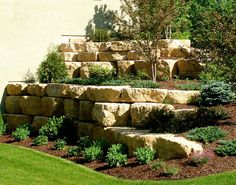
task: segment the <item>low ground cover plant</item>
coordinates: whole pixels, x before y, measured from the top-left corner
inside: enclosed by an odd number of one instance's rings
[[[126,150],[124,145],[120,144],[113,144],[108,150],[106,157],[106,161],[108,164],[108,165],[112,167],[117,166],[121,166],[127,164],[127,154],[125,154],[125,152]]]
[[[221,156],[236,156],[236,140],[231,140],[229,141],[221,141],[220,146],[218,146],[215,150],[216,153]]]
[[[202,87],[200,83],[193,83],[189,82],[185,84],[178,84],[175,86],[182,90],[201,90]]]
[[[28,138],[30,134],[30,128],[29,124],[24,124],[16,128],[16,130],[12,132],[12,135],[16,141],[20,141],[24,140]]]
[[[165,165],[163,168],[163,174],[167,176],[172,176],[177,175],[180,171],[181,170],[177,167],[172,166],[168,165]]]
[[[94,145],[93,146],[86,148],[85,148],[83,152],[82,151],[84,159],[88,161],[93,161],[101,159],[103,155],[103,151],[102,151],[101,147]]]
[[[150,166],[151,169],[156,170],[158,171],[162,169],[166,164],[163,160],[156,160],[158,161],[151,162],[149,166]]]
[[[146,164],[154,160],[155,156],[155,152],[156,154],[155,150],[151,149],[152,148],[145,146],[147,147],[143,147],[137,148],[135,152],[134,153],[135,156],[137,161],[141,164]]]
[[[54,148],[57,150],[64,150],[66,145],[66,141],[63,139],[57,139],[54,144]]]
[[[188,139],[205,143],[213,142],[219,139],[223,138],[228,134],[222,130],[218,127],[214,126],[209,126],[207,127],[196,128],[192,130],[190,130],[190,131],[186,136]]]
[[[187,163],[192,166],[197,166],[195,167],[201,166],[207,163],[208,163],[208,162],[214,155],[213,151],[207,150],[205,150],[202,152],[193,153],[193,154],[189,156],[188,161]]]
[[[37,146],[47,145],[48,143],[48,137],[43,135],[40,135],[36,137],[33,142],[34,145]]]
[[[73,146],[69,148],[67,154],[68,156],[73,157],[74,156],[78,156],[80,152],[80,150],[78,146]]]

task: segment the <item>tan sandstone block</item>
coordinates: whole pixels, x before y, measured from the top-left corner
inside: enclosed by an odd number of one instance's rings
[[[117,63],[118,75],[129,74],[133,74],[135,72],[134,63],[136,62],[132,61],[127,60],[123,61],[118,61]]]
[[[40,97],[32,96],[24,96],[20,97],[20,106],[23,114],[30,115],[41,115],[42,113],[42,99]]]
[[[185,78],[189,77],[194,78],[198,77],[199,74],[202,70],[202,66],[198,63],[200,62],[192,61],[184,60],[180,60],[177,62],[179,74],[182,77],[187,77]]]
[[[28,84],[27,87],[27,91],[29,95],[34,96],[40,96],[40,97],[45,95],[46,91],[47,84]]]
[[[78,61],[78,53],[76,52],[63,52],[62,54],[64,58],[65,62],[74,62]]]
[[[125,51],[129,51],[134,49],[133,44],[131,42],[121,41],[112,41],[111,44],[111,50],[114,51],[118,51],[120,52]]]
[[[111,42],[102,42],[100,45],[99,52],[111,51]]]
[[[141,58],[139,55],[139,53],[135,51],[129,51],[127,54],[127,59],[130,60],[140,60]]]
[[[82,62],[91,61],[96,61],[97,59],[97,53],[95,52],[79,52],[78,55],[78,61]]]
[[[74,51],[73,48],[72,48],[70,43],[62,43],[61,45],[60,43],[59,50],[61,52],[73,52]]]
[[[193,102],[195,102],[197,98],[200,94],[200,92],[198,91],[191,91],[175,90],[168,90],[168,94],[165,100],[167,102],[177,104],[187,104]]]
[[[102,52],[98,53],[98,60],[101,61],[109,62],[110,61],[115,61],[126,60],[127,58],[127,52]]]
[[[50,83],[52,84],[48,84],[46,88],[46,94],[49,96],[54,97],[69,98],[70,98],[71,93],[70,89],[70,85],[66,84],[58,84]]]
[[[86,43],[84,42],[74,42],[73,44],[76,51],[79,52],[83,52],[87,51]]]
[[[77,121],[77,136],[80,137],[86,136],[93,137],[93,133],[94,129],[96,126],[96,125],[92,123],[84,122],[79,121],[78,123]],[[101,138],[100,136],[99,138]]]
[[[86,51],[89,52],[98,52],[100,47],[100,43],[96,42],[85,42],[86,46]]]
[[[49,117],[39,116],[34,116],[32,123],[32,126],[33,130],[37,132],[41,127],[47,124]]]
[[[17,95],[25,95],[27,93],[26,88],[27,84],[25,83],[11,83],[7,85],[6,90],[8,95],[14,95],[12,96]]]
[[[158,89],[140,88],[125,88],[122,90],[121,97],[121,101],[124,102],[147,102],[162,103],[165,99],[167,95],[167,90],[163,89]]]
[[[64,112],[65,116],[67,116],[72,119],[78,120],[79,118],[80,108],[80,104],[78,100],[69,99],[65,99],[64,102]]]
[[[31,123],[32,119],[32,117],[28,115],[16,114],[6,114],[4,115],[5,117],[5,123],[7,124],[7,128],[11,131],[13,131],[19,126],[23,124],[26,124]]]
[[[135,104],[131,104],[130,112],[132,121],[131,124],[132,126],[137,127],[143,127],[147,126],[148,122],[148,117],[149,119],[150,113],[154,110],[161,109],[165,107],[168,110],[174,110],[174,106],[172,105],[157,103],[133,103]]]
[[[83,100],[87,100],[87,89],[89,86],[72,85],[70,85],[70,86],[71,98],[74,99]]]
[[[64,64],[66,64],[68,76],[70,78],[76,78],[80,76],[80,71],[81,63],[79,62],[67,62]]]
[[[48,117],[52,117],[54,115],[63,115],[64,111],[63,103],[63,99],[59,98],[47,97],[43,97],[42,100],[42,115]]]
[[[130,116],[129,112],[130,106],[130,104],[126,104],[110,103],[95,103],[92,113],[92,116],[93,120],[97,122],[97,124],[101,125],[102,126],[123,126],[127,125]]]
[[[92,121],[92,113],[94,105],[94,102],[88,101],[80,101],[79,108],[79,120],[84,121]]]
[[[14,114],[18,114],[21,113],[20,105],[19,100],[20,100],[20,96],[7,96],[5,100],[5,109],[6,113]]]

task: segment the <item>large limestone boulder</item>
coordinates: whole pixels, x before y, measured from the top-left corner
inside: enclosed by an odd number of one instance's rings
[[[184,77],[189,77],[194,78],[198,77],[198,76],[202,69],[202,67],[199,62],[195,61],[183,60],[179,60],[177,63],[178,66],[179,76]]]
[[[92,86],[87,88],[87,94],[88,100],[96,102],[120,102],[121,90],[125,87],[119,86],[96,86],[92,87]]]
[[[111,42],[101,42],[100,45],[99,52],[102,52],[111,51]]]
[[[180,48],[178,47],[186,48],[190,48],[191,46],[191,41],[187,39],[178,40],[176,39],[162,39],[158,41],[158,46],[160,49],[165,48]]]
[[[71,119],[78,120],[79,118],[80,108],[80,104],[78,100],[68,99],[64,99],[64,114],[70,118]]]
[[[84,121],[92,121],[92,113],[94,105],[94,102],[88,101],[80,101],[79,108],[79,120]]]
[[[5,118],[5,123],[7,124],[7,128],[11,131],[13,131],[19,126],[23,124],[27,124],[32,122],[32,117],[28,115],[16,114],[4,114]]]
[[[187,116],[185,115],[191,114],[191,115],[197,112],[197,109],[195,108],[189,108],[187,109],[178,109],[174,110],[175,116],[176,117],[182,119],[180,118],[184,118]]]
[[[73,52],[74,50],[71,44],[69,43],[62,43],[61,45],[60,43],[59,50],[61,52]]]
[[[27,91],[29,95],[34,96],[39,96],[41,97],[45,95],[46,91],[47,84],[28,84],[27,87]]]
[[[23,114],[28,115],[41,115],[42,113],[42,101],[41,97],[31,96],[22,96],[19,101],[21,109]]]
[[[78,61],[82,62],[89,61],[96,61],[97,59],[97,53],[95,52],[79,52],[78,55]]]
[[[99,53],[98,54],[98,60],[101,61],[109,62],[114,61],[126,60],[127,58],[127,52],[101,52]]]
[[[48,84],[46,88],[46,94],[49,96],[54,97],[69,98],[70,98],[71,93],[70,88],[71,87],[67,84],[58,84],[50,83],[52,84]]]
[[[96,125],[92,123],[84,122],[79,121],[78,123],[77,121],[77,136],[80,137],[87,136],[92,137],[93,132],[95,127],[96,127]]]
[[[130,104],[126,104],[110,103],[95,103],[92,113],[92,117],[94,121],[96,121],[98,125],[105,126],[126,126],[128,122],[130,114],[129,115]]]
[[[65,62],[74,62],[78,61],[78,53],[76,52],[63,52],[62,54],[64,58]]]
[[[5,100],[5,109],[6,113],[13,114],[17,114],[21,113],[20,102],[19,104],[20,96],[7,96]]]
[[[110,47],[112,51],[116,51],[120,52],[125,51],[129,51],[134,49],[133,44],[133,43],[125,41],[114,41],[112,42],[111,43],[111,47]]]
[[[78,52],[83,52],[87,51],[86,43],[83,41],[79,41],[81,42],[73,42],[74,49]]]
[[[41,107],[42,105],[41,109],[42,111],[42,115],[48,117],[52,117],[54,115],[62,115],[64,114],[63,99],[61,98],[47,97],[43,97],[42,100]],[[39,115],[41,114],[36,114]]]
[[[80,71],[81,63],[79,62],[67,62],[64,64],[66,64],[68,76],[70,78],[76,78],[80,76]]]
[[[127,54],[127,59],[130,60],[140,60],[141,58],[138,52],[134,51],[129,51]]]
[[[135,72],[134,63],[136,62],[128,60],[123,60],[125,61],[118,61],[117,64],[118,75],[129,74],[133,74]]]
[[[72,85],[70,85],[70,86],[70,94],[72,95],[70,95],[72,99],[85,100],[87,100],[87,89],[89,86]]]
[[[164,107],[168,110],[174,110],[174,106],[172,105],[157,103],[134,103],[131,105],[130,112],[132,121],[131,124],[134,127],[143,127],[147,126],[148,122],[148,117],[149,119],[150,114],[153,110],[160,109],[164,108]]]
[[[85,42],[86,46],[86,51],[89,52],[98,52],[100,47],[100,43],[96,42]]]
[[[34,116],[32,123],[32,127],[35,132],[38,132],[41,127],[47,124],[49,117],[39,116]]]
[[[165,99],[167,95],[167,90],[163,89],[158,89],[140,88],[125,88],[122,90],[121,97],[121,101],[124,102],[147,102],[162,103]]]
[[[196,101],[197,97],[201,94],[200,93],[199,91],[191,91],[175,90],[168,90],[168,94],[165,100],[167,102],[177,104],[188,104]]]
[[[27,89],[26,91],[27,84],[25,83],[11,83],[7,85],[6,90],[7,94],[10,95],[16,96],[17,95],[26,95],[27,93]]]

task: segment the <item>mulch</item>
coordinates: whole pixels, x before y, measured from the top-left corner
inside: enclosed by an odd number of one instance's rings
[[[150,164],[141,165],[136,162],[134,158],[129,158],[127,165],[120,167],[109,167],[106,162],[102,162],[98,161],[94,162],[85,162],[81,156],[77,157],[68,157],[66,150],[62,151],[58,151],[53,149],[53,142],[49,142],[48,145],[42,146],[33,146],[32,142],[34,138],[30,138],[21,142],[17,142],[13,139],[11,135],[7,134],[0,137],[0,143],[6,143],[11,144],[18,145],[48,153],[48,154],[64,158],[83,165],[87,167],[102,173],[121,178],[126,179],[147,179],[151,180],[168,179],[183,179],[196,177],[219,173],[227,171],[231,171],[236,170],[236,156],[230,156],[222,157],[215,155],[214,150],[218,144],[217,141],[209,144],[203,145],[204,149],[211,153],[210,158],[208,163],[201,166],[193,166],[188,163],[188,159],[178,159],[166,161],[166,164],[174,166],[179,168],[180,172],[176,175],[172,176],[165,176],[162,171],[158,171],[150,169]],[[229,133],[225,139],[236,139],[236,104],[224,105],[231,117],[219,123],[218,126]]]

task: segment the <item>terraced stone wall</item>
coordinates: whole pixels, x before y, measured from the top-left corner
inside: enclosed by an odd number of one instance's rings
[[[151,77],[151,69],[150,65],[137,51],[135,41],[123,41],[101,42],[86,42],[74,40],[68,43],[62,43],[59,48],[63,55],[68,69],[69,77],[80,77],[85,78],[89,77],[89,68],[95,65],[99,65],[107,67],[111,69],[114,68],[117,70],[118,75],[123,74],[127,74],[132,73],[138,70],[145,70]],[[158,76],[161,77],[167,77],[171,78],[177,75],[184,77],[196,77],[201,70],[201,65],[194,61],[190,61],[186,59],[189,55],[191,50],[190,40],[160,40],[158,43],[158,49],[157,53],[159,53],[161,62],[160,66],[157,66]]]

